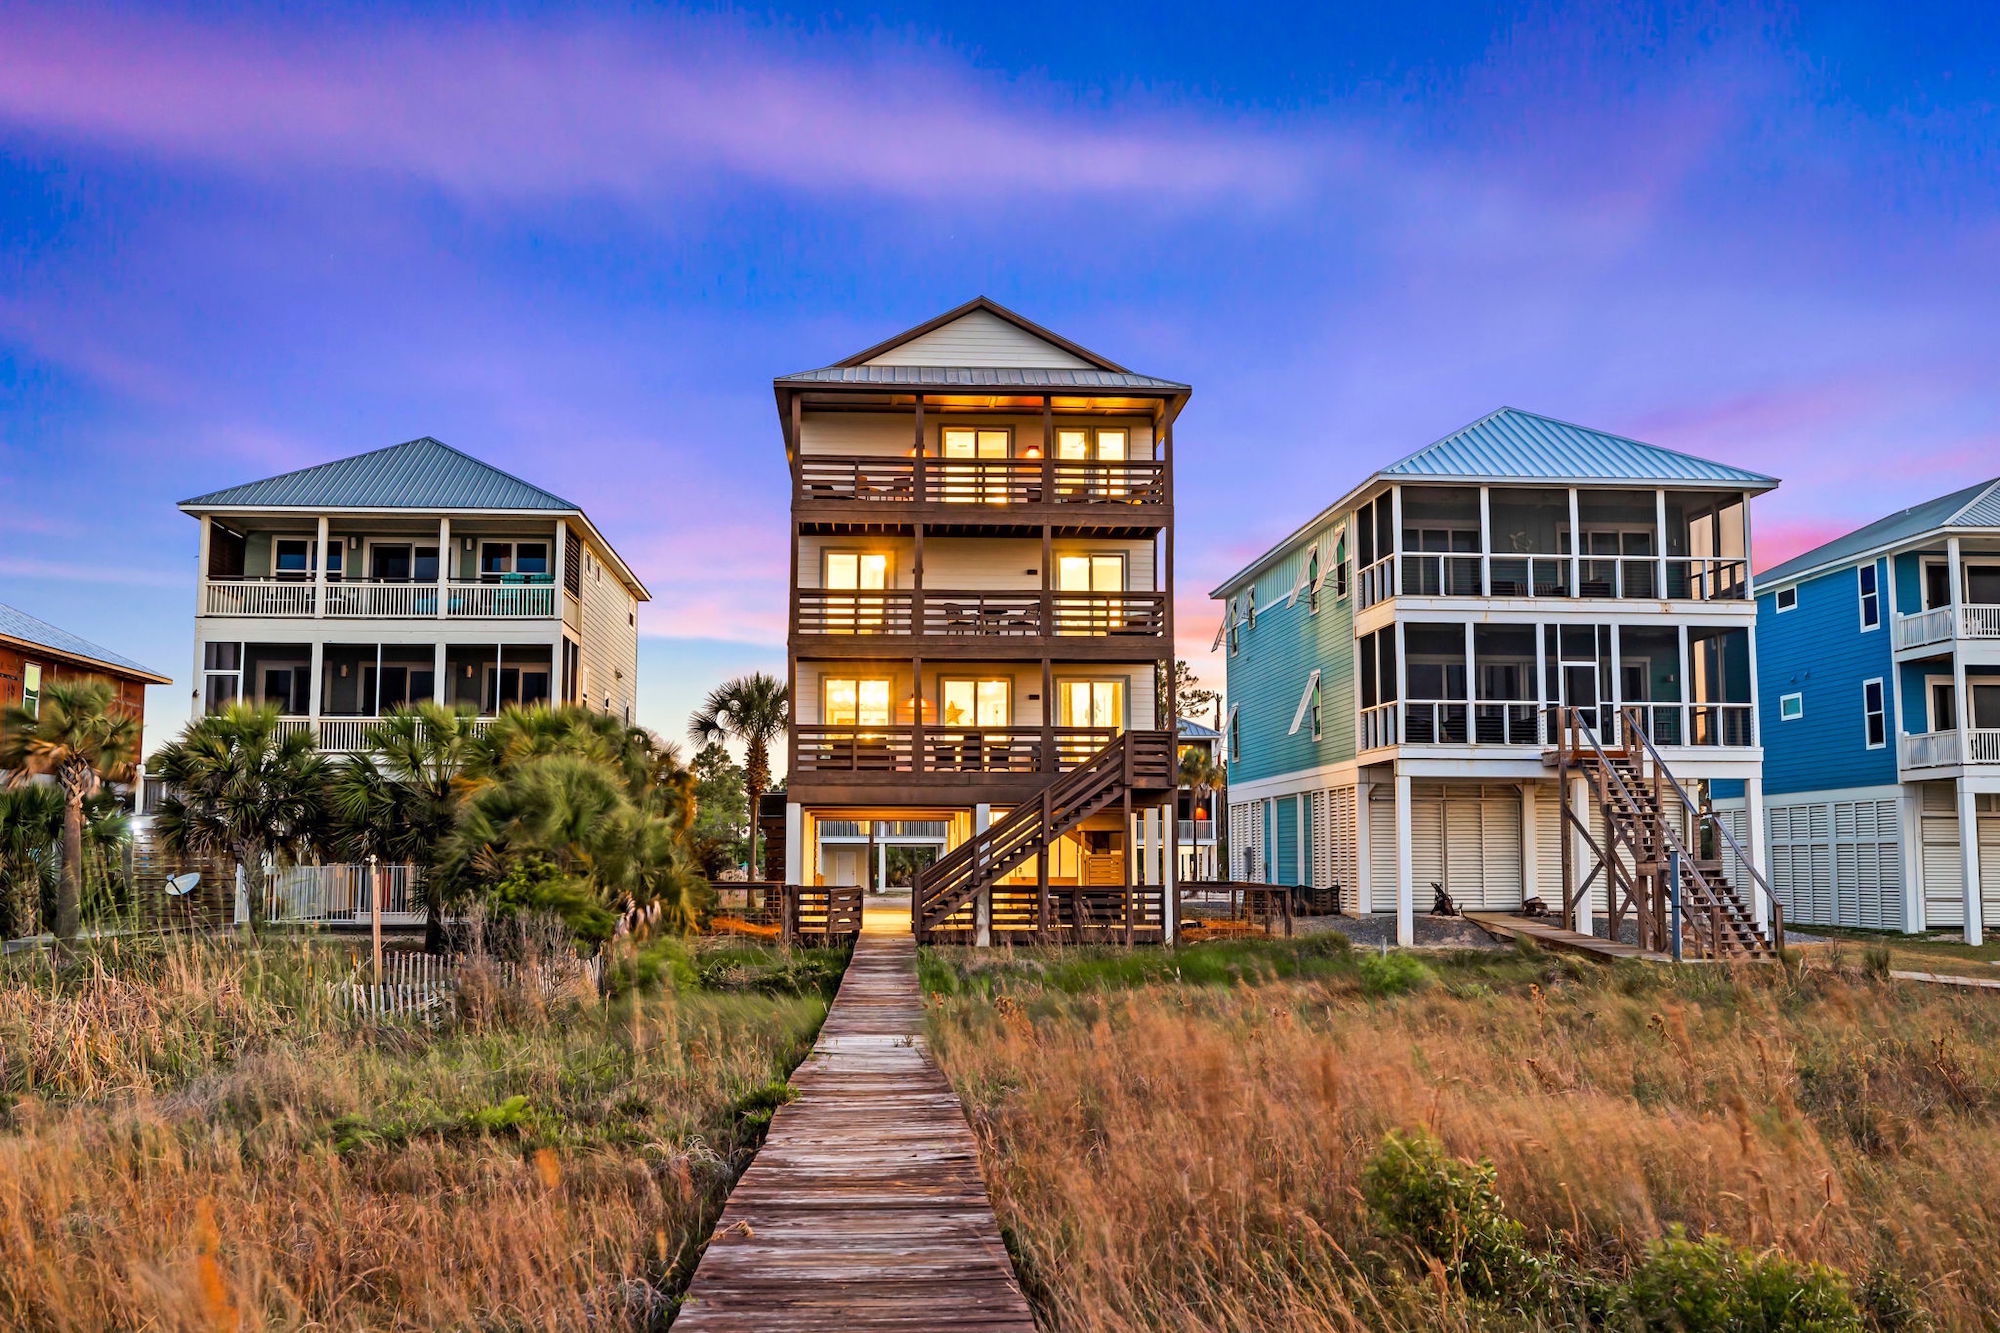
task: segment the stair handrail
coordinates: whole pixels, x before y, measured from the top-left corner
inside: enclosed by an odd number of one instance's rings
[[[1583,710],[1556,704],[1557,709],[1571,713],[1570,730],[1582,736],[1600,761],[1602,770],[1623,796],[1636,807],[1639,800],[1619,773],[1590,723],[1583,717]],[[1717,896],[1714,885],[1709,883],[1697,860],[1670,821],[1660,820],[1659,825],[1674,851],[1678,852],[1683,870],[1704,885],[1712,898]],[[1641,728],[1633,728],[1631,718],[1626,718],[1627,730],[1637,735],[1656,763],[1672,779],[1672,772]],[[1782,948],[1782,915],[1779,907],[1773,917],[1773,946]],[[1674,789],[1690,809],[1696,809],[1676,779],[1664,784]],[[1683,896],[1681,904],[1682,915],[1692,921],[1700,920]],[[1739,860],[1756,875],[1755,867],[1739,851]],[[1776,900],[1758,876],[1759,883],[1776,908]],[[1732,847],[1737,846],[1731,836]]]
[[[1697,828],[1712,827],[1727,843],[1739,863],[1750,875],[1755,889],[1763,894],[1771,910],[1772,936],[1774,947],[1783,949],[1783,909],[1769,883],[1732,831],[1712,810],[1699,807],[1677,780],[1666,784],[1676,793],[1684,806],[1695,818]],[[1640,709],[1627,707],[1625,720],[1626,732],[1636,736],[1655,764],[1671,778],[1672,772],[1643,726],[1639,724]],[[1748,805],[1746,801],[1746,822],[1749,816]]]

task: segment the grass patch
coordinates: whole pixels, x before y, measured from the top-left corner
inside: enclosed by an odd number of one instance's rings
[[[1260,941],[1203,971],[1197,945],[1127,961],[1066,949],[993,957],[937,951],[927,961],[932,1046],[967,1105],[1004,1232],[1047,1327],[1107,1333],[1155,1329],[1983,1329],[2000,1303],[2000,1268],[1965,1260],[2000,1243],[2000,1006],[1995,997],[1884,980],[1855,941],[1841,958],[1741,966],[1606,965],[1527,949],[1423,956],[1426,977],[1383,955],[1306,941]],[[1210,984],[1171,984],[1193,969]]]
[[[348,950],[324,943],[144,942],[76,952],[62,965],[17,956],[0,969],[0,1322],[0,1327],[213,1329],[224,1306],[247,1328],[662,1328],[731,1181],[753,1152],[825,1012],[844,958],[833,952],[698,941],[649,945],[609,967],[610,999],[505,997],[439,1026],[359,1023],[331,1004],[331,982],[350,973]]]

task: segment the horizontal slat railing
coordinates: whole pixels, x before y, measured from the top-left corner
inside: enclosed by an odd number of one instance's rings
[[[923,502],[980,506],[1020,504],[1134,505],[1163,504],[1166,500],[1163,465],[1157,460],[1057,460],[1046,466],[1041,459],[953,459],[929,457],[921,461],[905,457],[829,455],[814,454],[801,457],[798,472],[799,501]]]
[[[1119,734],[1113,728],[1046,727],[967,727],[927,726],[919,748],[914,726],[848,726],[799,724],[794,727],[793,771],[805,773],[927,773],[1056,774],[1081,764]]]
[[[813,635],[879,635],[904,636],[912,633],[915,593],[910,590],[842,590],[800,589],[796,591],[796,628],[799,633]]]
[[[1165,630],[1165,599],[1163,594],[1143,592],[1119,593],[928,589],[849,590],[802,589],[797,592],[795,624],[798,634],[820,636],[923,636],[946,638],[1018,639],[1057,637],[1161,637]]]

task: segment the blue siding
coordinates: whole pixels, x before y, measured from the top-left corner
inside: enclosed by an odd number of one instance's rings
[[[1271,881],[1279,884],[1293,885],[1298,883],[1298,844],[1299,836],[1298,803],[1296,797],[1288,796],[1276,801],[1276,857],[1272,870]]]
[[[1771,592],[1759,594],[1758,637],[1759,673],[1757,697],[1765,759],[1764,769],[1767,795],[1838,788],[1893,784],[1898,779],[1893,718],[1888,745],[1870,751],[1865,744],[1862,682],[1879,676],[1889,692],[1894,671],[1885,561],[1879,563],[1883,588],[1880,627],[1864,632],[1860,627],[1860,600],[1856,568],[1852,565],[1798,584],[1798,608],[1777,614]],[[1802,695],[1803,717],[1792,721],[1783,720],[1780,699],[1793,692]]]
[[[1254,585],[1258,609],[1255,624],[1238,629],[1238,651],[1226,659],[1226,690],[1229,706],[1235,713],[1242,751],[1231,759],[1231,781],[1248,783],[1353,758],[1356,719],[1351,595],[1337,598],[1330,561],[1315,614],[1304,590],[1289,606],[1286,602],[1312,547],[1340,520],[1331,520],[1302,535],[1234,591],[1239,600]],[[1313,740],[1309,715],[1296,733],[1288,732],[1314,669],[1320,670],[1321,739]]]

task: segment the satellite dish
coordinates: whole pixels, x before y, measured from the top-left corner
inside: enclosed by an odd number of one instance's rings
[[[168,877],[165,883],[165,891],[168,896],[179,898],[191,894],[201,881],[199,872],[187,872]]]

